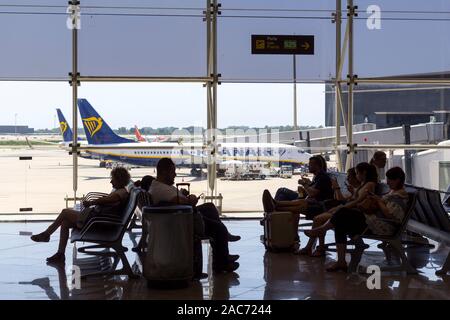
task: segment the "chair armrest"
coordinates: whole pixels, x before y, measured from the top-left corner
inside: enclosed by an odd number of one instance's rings
[[[106,219],[115,221],[116,220],[121,221],[121,218],[119,216],[112,214],[103,214],[101,213],[96,215],[92,218],[104,218]]]
[[[97,192],[89,192],[83,197],[78,205],[78,208],[73,208],[77,210],[77,211],[81,211],[85,209],[84,205],[83,207],[83,202],[86,201],[90,201],[98,199],[104,197],[108,195],[107,193]]]
[[[107,193],[97,192],[90,192],[84,196],[82,200],[83,201],[88,200],[86,201],[91,201],[97,199],[107,196],[109,195]]]

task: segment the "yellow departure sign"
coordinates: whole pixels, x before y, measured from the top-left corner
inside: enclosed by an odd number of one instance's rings
[[[278,54],[301,55],[314,55],[314,36],[310,35],[251,35],[252,49],[252,54]]]

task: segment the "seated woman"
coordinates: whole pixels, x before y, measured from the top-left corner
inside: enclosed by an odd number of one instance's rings
[[[334,194],[334,198],[330,200],[326,200],[324,203],[324,206],[327,211],[339,205],[344,204],[353,199],[355,194],[355,190],[360,188],[361,184],[359,180],[357,179],[356,174],[356,169],[353,167],[348,170],[347,172],[345,185],[348,193],[342,194],[341,187],[338,182],[336,177],[331,177],[331,183]]]
[[[404,187],[405,177],[404,171],[398,167],[394,167],[386,172],[387,182],[391,191],[381,198],[370,193],[364,202],[360,202],[358,206],[351,208],[343,207],[338,210],[326,224],[309,232],[309,236],[320,236],[329,229],[335,228],[335,238],[337,249],[338,261],[328,268],[327,271],[331,272],[347,270],[347,264],[345,259],[347,239],[347,236],[352,237],[362,233],[367,229],[372,233],[378,235],[390,235],[394,233],[396,229],[394,225],[380,218],[386,218],[398,223],[401,223],[405,214],[408,200],[408,195]]]
[[[82,228],[87,219],[88,218],[94,216],[97,211],[89,207],[96,205],[102,214],[101,206],[107,206],[108,214],[115,214],[120,215],[126,206],[128,201],[129,194],[125,187],[130,183],[130,174],[125,168],[117,167],[111,171],[111,183],[114,189],[109,195],[92,201],[84,201],[83,205],[86,209],[81,212],[71,209],[63,209],[56,219],[46,230],[41,233],[31,236],[31,240],[38,242],[49,242],[51,236],[60,226],[60,236],[58,250],[55,254],[47,259],[48,263],[65,262],[65,251],[69,236],[70,229],[75,228]]]
[[[312,229],[318,228],[327,222],[332,216],[336,209],[332,208],[340,204],[346,204],[346,203],[359,198],[360,194],[364,189],[357,177],[356,170],[355,168],[350,168],[347,172],[347,180],[346,184],[347,188],[350,193],[349,195],[344,195],[341,191],[341,189],[336,179],[332,177],[332,183],[335,199],[329,201],[335,204],[328,211],[317,216],[313,220]],[[325,246],[324,248],[325,235],[322,235],[319,239],[319,245],[314,252],[312,251],[316,241],[316,237],[311,237],[305,247],[297,252],[297,254],[308,255],[314,257],[321,257],[325,256]],[[371,184],[364,183],[365,187],[371,188]],[[331,206],[329,204],[325,203],[326,208]]]

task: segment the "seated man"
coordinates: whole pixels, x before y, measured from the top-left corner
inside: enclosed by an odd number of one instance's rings
[[[176,170],[175,165],[171,159],[167,158],[162,158],[157,165],[157,177],[151,184],[149,192],[155,205],[163,203],[175,204],[192,205],[195,211],[200,212],[204,225],[204,231],[205,235],[213,239],[211,244],[213,251],[213,268],[215,272],[231,272],[237,269],[240,265],[235,261],[240,257],[237,255],[229,255],[228,243],[230,240],[237,241],[240,237],[230,235],[226,227],[219,218],[218,212],[213,204],[207,204],[196,206],[198,202],[198,197],[194,195],[185,195],[174,186],[174,180],[176,176]]]
[[[299,180],[307,196],[305,199],[300,199],[289,201],[278,201],[273,198],[268,190],[264,190],[263,195],[263,205],[265,212],[282,211],[291,211],[295,216],[293,227],[297,235],[297,231],[299,219],[299,214],[306,214],[306,219],[311,220],[316,216],[324,212],[325,210],[324,201],[327,200],[333,199],[333,191],[330,178],[324,169],[324,163],[322,159],[316,156],[314,156],[309,159],[309,170],[314,176],[312,181],[304,178]]]
[[[305,197],[303,185],[304,181],[304,178],[298,180],[299,185],[296,191],[283,187],[278,189],[276,192],[274,199],[278,201],[288,201],[300,199]],[[316,157],[321,163],[321,167],[324,172],[327,172],[327,165],[326,161],[321,155],[317,155]]]

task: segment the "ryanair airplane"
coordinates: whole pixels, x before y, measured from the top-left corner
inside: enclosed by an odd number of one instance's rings
[[[58,108],[56,109],[59,122],[59,126],[63,140],[59,145],[61,149],[62,148],[69,151],[71,150],[70,144],[73,143],[73,133],[61,110]],[[92,154],[84,152],[80,152],[80,157],[81,157],[89,159],[98,159],[92,156]],[[86,140],[81,140],[83,139],[78,138],[78,143],[81,145],[86,145],[88,144]]]
[[[89,145],[95,145],[96,149],[85,149],[86,152],[97,158],[126,163],[139,166],[155,166],[161,158],[169,157],[179,166],[199,166],[204,167],[207,161],[209,150],[201,143],[143,142],[138,142],[118,136],[113,131],[86,99],[78,99],[78,105],[83,125]],[[233,160],[269,162],[277,165],[290,165],[295,168],[307,163],[311,155],[297,147],[285,144],[263,143],[222,143],[217,145],[216,160],[217,164],[223,161]]]

